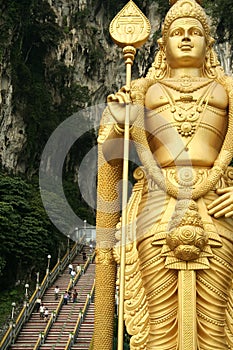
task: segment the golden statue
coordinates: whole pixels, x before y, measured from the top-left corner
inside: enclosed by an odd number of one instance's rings
[[[133,81],[130,89],[124,87],[117,93],[108,97],[108,106],[104,112],[98,137],[99,149],[96,280],[94,350],[112,350],[115,286],[117,265],[120,261],[121,227],[119,196],[119,182],[122,177],[122,149],[124,133],[125,103],[130,105],[130,143],[134,144],[142,165],[134,173],[136,181],[127,206],[127,240],[125,264],[124,318],[127,330],[131,336],[130,349],[163,350],[222,350],[233,349],[233,168],[229,167],[233,154],[233,79],[225,74],[216,57],[207,17],[198,0],[173,0],[164,21],[162,38],[158,40],[159,50],[146,77]]]

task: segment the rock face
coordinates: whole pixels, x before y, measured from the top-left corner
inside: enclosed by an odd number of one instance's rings
[[[78,1],[68,0],[56,1],[48,0],[57,17],[57,23],[61,26],[65,26],[67,33],[57,49],[57,60],[63,60],[66,65],[74,68],[74,76],[75,80],[78,84],[88,86],[91,96],[91,103],[98,103],[106,101],[106,94],[115,90],[123,85],[125,76],[124,67],[121,50],[112,42],[108,32],[109,25],[112,18],[107,17],[106,9],[104,7],[104,1],[91,2],[86,0]],[[142,75],[147,67],[150,59],[151,44],[153,37],[151,33],[151,38],[143,50],[145,54],[139,55],[138,61],[136,60],[134,70]],[[156,14],[156,10],[157,6],[155,4],[150,6],[150,15],[152,22],[153,31],[158,29],[160,22]]]
[[[26,126],[21,115],[13,111],[12,97],[13,93],[13,88],[11,78],[11,74],[9,60],[7,60],[8,56],[8,50],[6,50],[6,57],[3,58],[0,67],[0,133],[0,161],[3,167],[8,170],[15,172],[20,171],[24,171],[23,165],[19,166],[18,161],[18,156],[21,152],[26,140],[25,128]]]
[[[119,9],[126,5],[125,1],[115,1],[111,6],[111,1],[102,0],[46,0],[55,15],[55,23],[64,33],[56,48],[49,49],[44,62],[50,69],[51,61],[56,65],[63,64],[70,72],[66,75],[63,83],[66,88],[74,84],[86,88],[89,96],[89,101],[82,101],[81,106],[93,105],[105,102],[108,94],[117,91],[125,82],[125,68],[121,50],[112,42],[108,32],[110,22]],[[27,160],[22,156],[22,152],[29,141],[29,136],[27,132],[27,122],[15,105],[14,94],[14,86],[12,82],[10,57],[11,53],[11,45],[5,47],[0,63],[0,111],[1,115],[0,138],[0,162],[2,167],[11,172],[25,172],[27,167]],[[156,1],[146,3],[144,0],[141,8],[150,20],[152,30],[148,41],[143,48],[138,50],[133,68],[133,78],[143,76],[151,64],[156,51],[156,37],[155,33],[160,31],[161,19],[158,13],[158,5]],[[217,48],[222,63],[227,73],[231,73],[232,63],[231,47],[227,44],[222,44]],[[48,80],[48,87],[51,91],[54,104],[59,104],[61,100],[61,93]],[[9,45],[12,39],[9,33]],[[47,79],[50,79],[49,73]]]

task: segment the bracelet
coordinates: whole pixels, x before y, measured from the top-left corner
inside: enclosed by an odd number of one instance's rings
[[[124,134],[125,129],[119,126],[119,124],[114,124],[114,129],[117,134],[120,135]],[[132,124],[129,128],[129,132],[130,131],[133,129],[133,125]]]

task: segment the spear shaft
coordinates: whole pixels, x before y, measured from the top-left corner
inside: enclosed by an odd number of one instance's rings
[[[127,219],[127,213],[128,191],[128,179],[129,157],[129,143],[130,111],[130,103],[126,103],[125,117],[124,128],[124,142],[123,165],[123,174],[122,178],[123,182],[122,193],[122,217],[121,240],[121,244],[120,267],[120,294],[119,303],[118,326],[118,350],[123,350],[124,336],[124,303],[125,281],[125,261],[126,253],[125,249],[126,243]],[[131,80],[131,69],[136,51],[136,49],[132,46],[127,46],[123,49],[126,67],[126,87],[130,90]]]
[[[126,70],[126,83],[127,91],[130,91],[131,85],[131,68],[133,63],[137,48],[144,44],[147,40],[150,32],[150,24],[148,20],[132,0],[130,0],[111,22],[110,27],[110,34],[115,43],[123,48]],[[126,103],[124,127],[124,142],[123,165],[123,171],[122,178],[123,182],[122,187],[122,214],[121,237],[120,275],[120,289],[119,302],[118,325],[118,350],[123,350],[124,340],[124,305],[125,283],[125,270],[126,248],[127,220],[128,185],[129,140],[130,120],[130,102]]]

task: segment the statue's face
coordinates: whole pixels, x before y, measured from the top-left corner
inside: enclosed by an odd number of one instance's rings
[[[205,59],[206,49],[206,44],[205,33],[201,23],[196,19],[186,17],[175,20],[171,25],[169,30],[167,39],[165,49],[168,65],[172,68],[181,68],[185,67],[196,68],[202,68]]]

